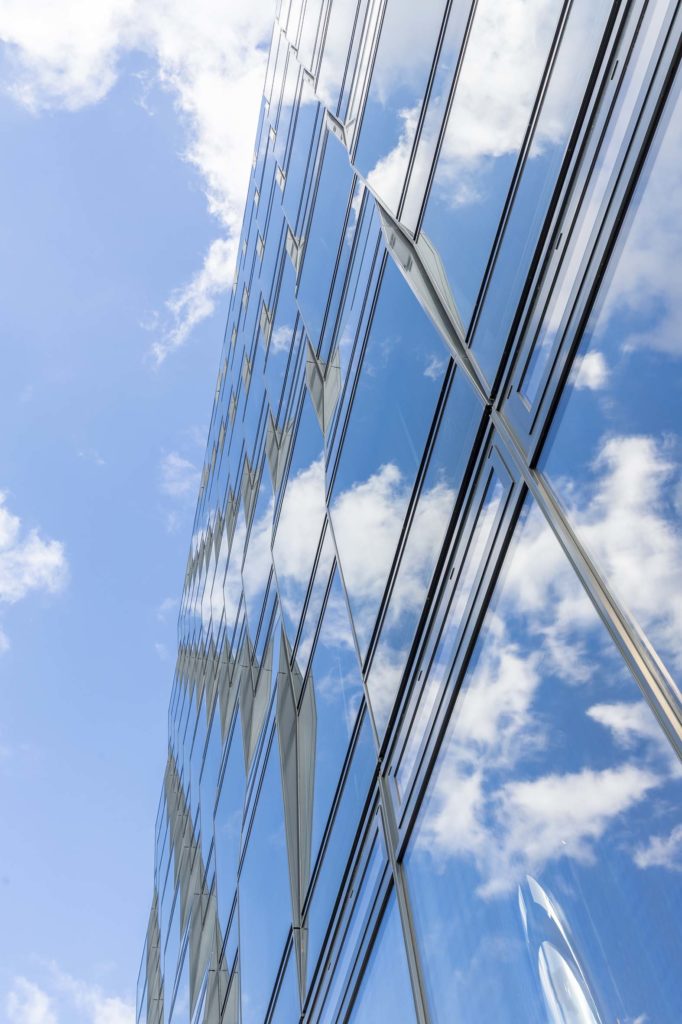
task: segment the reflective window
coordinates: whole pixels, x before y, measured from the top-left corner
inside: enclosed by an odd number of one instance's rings
[[[316,644],[307,684],[313,687],[316,716],[316,733],[312,830],[312,864],[316,858],[362,698],[362,682],[345,599],[337,574],[335,575],[325,609],[319,637]]]
[[[296,635],[326,513],[324,487],[324,463],[323,440],[311,401],[306,393],[304,398],[287,482],[276,529],[273,554],[282,608],[288,634],[292,642]]]
[[[315,197],[315,204],[311,220],[308,226],[303,263],[298,291],[298,304],[314,348],[319,344],[327,302],[344,225],[353,177],[353,172],[346,149],[331,133],[327,131],[323,163]]]
[[[268,471],[263,467],[261,473],[255,512],[248,540],[242,575],[246,614],[251,638],[255,639],[272,564],[271,555],[272,522],[274,501]]]
[[[278,748],[275,740],[271,745],[239,881],[239,918],[242,1018],[243,1024],[262,1024],[272,991],[291,924],[291,901],[288,872]]]
[[[237,883],[237,875],[239,860],[245,784],[244,762],[242,746],[241,732],[237,725],[233,730],[215,813],[215,851],[217,886],[218,912],[221,929],[226,931]]]
[[[424,5],[406,4],[400,0],[388,0],[385,11],[355,156],[356,166],[389,209],[395,214],[405,180],[438,36],[441,27],[445,6],[441,1]]]
[[[416,1019],[401,923],[395,894],[392,894],[384,914],[382,922],[374,943],[350,1017],[349,1024],[374,1024],[379,1020],[389,1021],[393,1024],[416,1024]]]
[[[219,706],[216,702],[213,714],[201,777],[200,788],[200,809],[201,841],[203,860],[207,864],[211,845],[213,841],[213,816],[217,787],[222,756],[222,745],[220,711]]]
[[[677,1021],[682,1000],[679,863],[681,773],[678,761],[539,510],[527,502],[449,725],[404,862],[427,993],[434,1021],[527,1022]]]
[[[286,968],[279,989],[275,1006],[268,1024],[298,1024],[301,1012],[296,962],[293,947],[289,955]]]
[[[380,737],[384,734],[432,577],[457,500],[460,486],[482,415],[482,405],[464,374],[458,372],[454,378],[414,515],[382,626],[379,642],[373,657],[367,683],[374,720]]]
[[[315,132],[320,123],[320,105],[315,98],[313,85],[304,77],[295,122],[293,143],[286,171],[286,180],[282,204],[289,224],[292,229],[297,229],[298,216],[305,176],[316,151]]]
[[[340,91],[345,75],[351,41],[359,6],[357,0],[338,0],[331,4],[326,28],[325,39],[317,80],[317,94],[326,107],[334,113],[337,112]]]
[[[391,566],[448,363],[447,348],[407,287],[392,261],[387,262],[334,483],[330,512],[344,581],[349,597],[357,638],[364,657]]]
[[[682,605],[679,596],[682,562],[682,308],[678,268],[682,265],[681,202],[678,184],[682,149],[682,105],[679,84],[630,207],[630,215],[582,342],[541,463],[564,507],[572,526],[593,557],[607,582],[641,623],[678,684],[682,676]]]
[[[185,946],[182,965],[175,995],[173,1001],[170,1019],[170,1024],[187,1024],[190,1018],[190,997],[189,974],[189,962],[188,947]]]
[[[486,264],[544,69],[562,5],[559,0],[508,0],[502,6],[495,0],[479,0],[450,111],[422,228],[441,256],[461,320],[468,327]]]
[[[490,381],[494,378],[498,361],[507,338],[548,206],[559,172],[609,12],[609,4],[596,4],[590,0],[574,0],[538,119],[534,128],[532,142],[510,216],[473,339],[474,350],[480,365]]]
[[[376,762],[376,751],[367,715],[362,723],[328,840],[323,853],[323,861],[316,880],[306,917],[308,958],[307,965],[307,977],[309,982],[317,962],[331,913],[349,856],[363,806],[367,797]]]

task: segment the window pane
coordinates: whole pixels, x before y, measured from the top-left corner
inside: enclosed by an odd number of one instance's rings
[[[533,135],[533,139],[485,299],[485,303],[474,335],[473,344],[478,361],[489,380],[493,380],[512,322],[542,225],[564,156],[610,9],[610,5],[589,0],[574,0]]]
[[[370,956],[349,1020],[349,1024],[374,1024],[379,1021],[389,1021],[393,1024],[416,1024],[416,1018],[403,936],[395,894],[392,894]]]
[[[269,1024],[298,1024],[301,1012],[296,964],[293,948],[289,955],[286,969],[279,990],[275,1007],[269,1020]]]
[[[262,1024],[274,984],[291,924],[291,903],[283,813],[283,805],[277,742],[272,742],[239,880],[239,913],[242,1014],[243,1024]]]
[[[630,215],[594,312],[584,336],[541,463],[564,507],[573,527],[590,552],[609,585],[640,622],[678,684],[682,674],[682,602],[679,597],[682,568],[682,312],[679,269],[682,264],[682,204],[678,172],[682,159],[682,106],[678,86],[646,169],[633,198]]]
[[[311,858],[311,864],[315,862],[362,698],[362,681],[344,595],[336,573],[325,610],[320,633],[315,649],[308,685],[313,685],[317,723],[315,752]]]
[[[560,0],[508,0],[502,5],[496,0],[482,0],[478,4],[445,133],[423,224],[423,230],[440,253],[462,322],[468,326],[491,247],[542,76],[561,8]]]
[[[680,920],[680,765],[539,510],[527,503],[452,716],[404,862],[428,995],[434,1022],[591,1022],[648,1020],[674,1024],[682,1004]]]
[[[241,731],[237,722],[233,730],[218,801],[215,813],[215,835],[218,914],[222,932],[226,930],[234,898],[237,881],[241,836],[245,781]]]
[[[448,362],[446,347],[391,260],[386,267],[340,458],[332,495],[331,516],[339,557],[361,651],[364,658],[395,551]]]
[[[378,733],[382,738],[393,705],[433,573],[456,502],[459,489],[482,413],[482,406],[464,373],[457,373],[453,382],[401,560],[367,682],[374,720]]]

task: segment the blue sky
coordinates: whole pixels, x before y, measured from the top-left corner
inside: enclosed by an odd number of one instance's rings
[[[24,4],[0,2],[0,116],[3,136],[0,313],[4,389],[0,415],[0,807],[3,829],[0,857],[0,1021],[10,1024],[127,1024],[134,1019],[134,987],[151,895],[154,821],[166,750],[166,711],[174,664],[175,624],[209,416],[265,59],[271,5],[255,5],[246,17],[206,1],[185,12],[172,4],[96,3]]]

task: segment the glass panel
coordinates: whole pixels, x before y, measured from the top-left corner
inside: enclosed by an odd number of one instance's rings
[[[393,1024],[417,1024],[405,948],[397,901],[394,892],[391,896],[378,933],[350,1016],[348,1024],[374,1024],[379,1020],[389,1021]]]
[[[323,164],[315,198],[315,204],[308,230],[300,281],[297,295],[299,308],[304,319],[314,350],[318,346],[335,264],[342,239],[342,234],[353,178],[353,173],[345,148],[331,133],[327,132]]]
[[[355,159],[355,165],[388,208],[395,214],[404,184],[445,6],[442,1],[425,4],[406,4],[401,0],[388,0],[385,11],[367,99],[365,105]]]
[[[494,379],[498,362],[508,335],[542,225],[564,156],[610,9],[609,4],[596,4],[591,0],[574,0],[533,135],[533,139],[486,295],[485,302],[474,334],[473,345],[479,364],[490,381]]]
[[[296,959],[292,948],[289,955],[287,964],[278,994],[276,1003],[268,1024],[298,1024],[301,1012],[296,964]]]
[[[190,1018],[190,999],[188,946],[185,947],[182,966],[177,989],[173,1003],[171,1016],[170,1020],[172,1024],[187,1024]],[[170,999],[171,993],[167,991],[166,996]]]
[[[319,625],[323,602],[328,586],[334,558],[334,548],[330,529],[327,529],[316,568],[314,582],[307,602],[305,615],[295,655],[296,664],[301,675],[305,676],[314,639]]]
[[[237,722],[231,739],[218,801],[215,813],[215,851],[217,886],[218,914],[222,932],[226,930],[237,884],[237,875],[239,860],[245,784],[244,762],[241,731]]]
[[[540,82],[562,4],[559,0],[508,0],[501,6],[497,0],[479,0],[449,115],[422,229],[440,253],[462,322],[467,329]]]
[[[272,564],[271,554],[272,522],[274,501],[268,472],[264,466],[261,470],[260,484],[255,513],[248,540],[242,575],[246,615],[251,637],[255,639]]]
[[[551,354],[559,337],[565,314],[582,265],[590,248],[590,238],[606,206],[611,199],[614,176],[618,171],[634,113],[637,107],[642,89],[650,74],[653,55],[664,23],[670,12],[669,0],[652,0],[647,4],[641,23],[637,28],[635,51],[629,55],[619,88],[618,102],[610,118],[586,189],[580,199],[582,206],[556,278],[554,272],[545,275],[526,333],[530,338],[537,329],[537,333],[530,359],[524,370],[521,391],[529,408],[536,402]],[[584,189],[581,181],[578,188]]]
[[[343,591],[336,573],[325,609],[320,633],[315,649],[307,685],[313,685],[317,723],[315,757],[311,863],[315,863],[332,802],[355,723],[363,692],[359,666]]]
[[[204,864],[208,863],[210,848],[213,841],[213,818],[219,774],[222,756],[222,744],[220,714],[220,708],[216,701],[201,775],[200,788],[200,824],[202,852]]]
[[[270,406],[274,416],[278,414],[284,381],[290,361],[297,311],[294,299],[295,271],[289,258],[285,257],[282,274],[278,301],[267,349],[267,356],[265,370],[266,389]]]
[[[290,469],[276,530],[273,553],[282,610],[291,642],[295,639],[326,513],[324,483],[324,461],[323,440],[310,397],[305,394]]]
[[[454,508],[482,414],[482,405],[464,374],[458,372],[454,379],[400,563],[367,681],[368,691],[374,719],[379,736],[383,737],[422,610],[427,592]]]
[[[286,173],[285,189],[282,203],[289,225],[296,231],[300,205],[306,173],[310,162],[314,158],[317,147],[315,134],[316,128],[319,128],[321,108],[315,97],[313,85],[304,77],[301,88],[301,93],[297,112],[292,146]]]
[[[332,956],[336,955],[333,980],[326,995],[322,1013],[320,1019],[322,1024],[331,1024],[337,1020],[338,1009],[343,997],[345,988],[374,904],[381,879],[387,864],[387,856],[381,833],[377,832],[374,836],[366,861],[356,868],[353,889],[357,891],[350,919],[342,937],[336,940],[336,949],[332,949]],[[389,1019],[381,1016],[377,1020]]]
[[[351,848],[376,764],[376,751],[367,715],[361,726],[328,841],[324,851],[324,858],[315,885],[306,917],[308,948],[307,977],[309,983],[316,965]]]
[[[331,112],[336,114],[338,106],[340,92],[344,77],[358,6],[357,0],[333,0],[329,13],[322,56],[317,81],[317,93],[320,99]]]
[[[283,812],[283,805],[277,742],[272,742],[239,880],[239,909],[242,1024],[262,1024],[291,925],[291,904]]]
[[[680,919],[682,900],[679,882],[681,773],[679,763],[540,511],[527,502],[452,716],[404,861],[425,983],[434,1022],[545,1022],[678,1021],[682,998]]]
[[[332,495],[331,516],[341,566],[361,653],[364,657],[395,552],[449,358],[444,343],[408,288],[391,260],[386,267],[340,458]]]
[[[682,147],[682,105],[679,82],[645,170],[636,190],[621,241],[583,339],[541,463],[564,507],[573,527],[597,563],[604,578],[640,622],[678,684],[682,674],[682,603],[679,596],[682,573],[682,307],[678,268],[682,262],[682,205],[678,186]]]

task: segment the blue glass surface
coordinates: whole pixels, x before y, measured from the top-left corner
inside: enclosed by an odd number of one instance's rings
[[[468,328],[481,281],[536,96],[562,6],[559,0],[529,4],[521,0],[510,0],[502,6],[495,0],[481,0],[477,6],[445,131],[422,228],[441,256],[462,322]]]
[[[437,436],[415,510],[367,679],[368,694],[377,732],[382,739],[392,709],[432,577],[458,497],[460,487],[483,411],[482,404],[464,374],[457,372],[454,378],[439,427]]]
[[[646,168],[631,205],[631,211],[592,316],[583,337],[541,463],[573,527],[618,597],[639,621],[680,689],[682,674],[682,606],[679,597],[682,564],[682,310],[678,269],[682,260],[682,242],[679,230],[679,169],[682,156],[682,107],[679,84],[670,100]]]
[[[235,894],[240,853],[245,784],[244,762],[241,732],[237,725],[233,729],[216,807],[214,825],[217,886],[218,916],[222,932],[226,931]]]
[[[403,936],[395,894],[392,893],[378,932],[349,1019],[349,1024],[374,1024],[382,1019],[394,1024],[416,1024],[416,1019]]]
[[[391,566],[448,363],[447,351],[434,327],[405,285],[394,263],[387,263],[356,390],[332,492],[330,511],[339,558],[361,652],[364,657]]]
[[[239,921],[242,1024],[262,1024],[271,995],[291,924],[291,903],[283,813],[282,795],[277,744],[273,742],[270,748],[249,838],[239,878]]]
[[[679,919],[682,895],[676,874],[679,856],[681,775],[677,759],[606,632],[541,512],[527,503],[448,728],[404,862],[424,977],[433,1021],[511,1022],[653,1020],[666,1024],[678,1020],[682,997]]]

